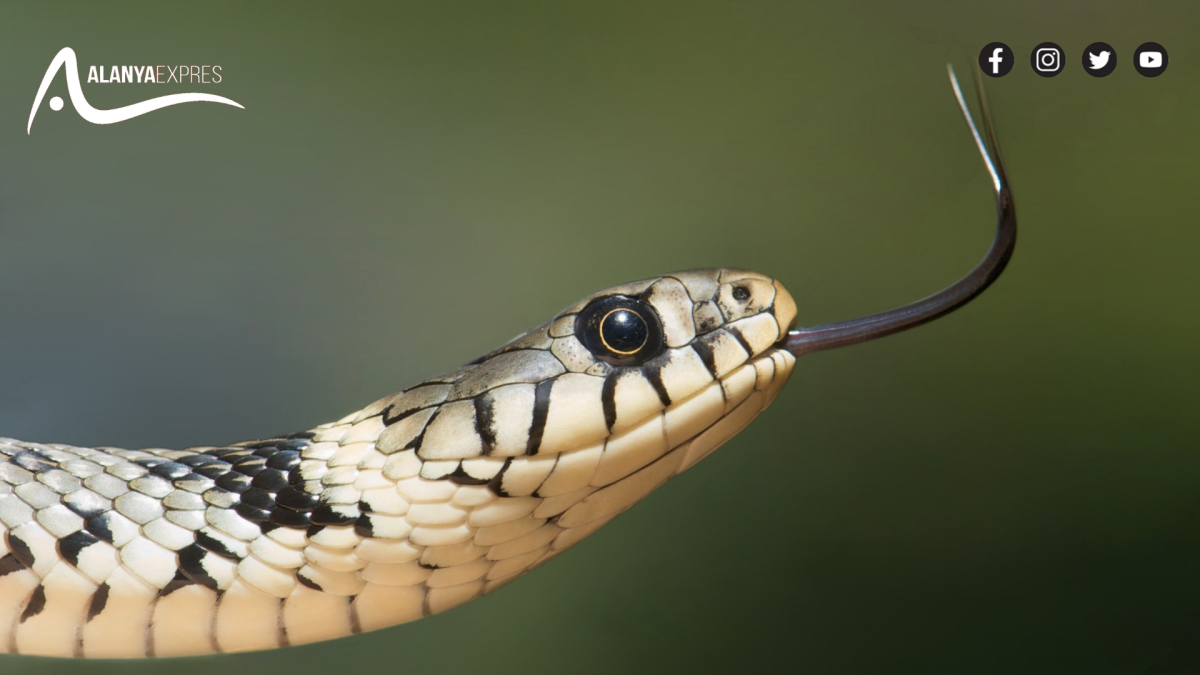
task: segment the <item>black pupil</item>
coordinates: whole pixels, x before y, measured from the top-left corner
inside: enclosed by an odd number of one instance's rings
[[[600,328],[601,337],[606,346],[614,352],[622,354],[631,354],[636,352],[644,346],[648,337],[648,331],[647,326],[643,318],[635,312],[625,309],[619,309],[611,312],[603,319]]]
[[[735,286],[732,291],[733,298],[739,302],[743,302],[749,299],[750,295],[749,290],[741,286]]]

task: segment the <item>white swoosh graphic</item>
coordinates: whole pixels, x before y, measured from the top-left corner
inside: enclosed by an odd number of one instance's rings
[[[58,53],[48,68],[40,86],[32,108],[27,127],[27,136],[31,130],[32,123],[50,83],[59,68],[66,64],[66,76],[71,103],[82,118],[94,124],[112,124],[145,114],[164,107],[189,102],[212,102],[221,103],[244,109],[242,105],[232,100],[215,95],[200,93],[188,93],[174,94],[155,98],[118,108],[103,110],[95,108],[88,103],[80,86],[76,56],[72,48],[66,47]]]

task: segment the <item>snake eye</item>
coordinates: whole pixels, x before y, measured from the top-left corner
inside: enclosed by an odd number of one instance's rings
[[[596,357],[613,365],[625,366],[638,365],[662,352],[663,346],[663,336],[661,323],[656,311],[647,302],[624,296],[609,296],[594,301],[584,308],[576,320],[576,336]]]
[[[626,355],[634,354],[645,345],[648,335],[648,329],[644,318],[635,311],[624,308],[619,308],[611,311],[600,320],[599,335],[602,342],[609,350],[617,354]]]

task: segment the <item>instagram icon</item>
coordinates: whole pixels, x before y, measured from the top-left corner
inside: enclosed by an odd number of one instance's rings
[[[1057,44],[1046,42],[1038,45],[1031,54],[1031,66],[1036,73],[1044,77],[1053,77],[1063,70],[1063,51]]]

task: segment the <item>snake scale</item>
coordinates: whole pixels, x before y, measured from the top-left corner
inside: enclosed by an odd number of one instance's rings
[[[736,435],[769,406],[789,377],[797,355],[866,340],[924,323],[967,303],[999,276],[1015,245],[1015,215],[983,99],[985,137],[976,130],[952,74],[956,94],[993,180],[998,216],[997,237],[987,257],[958,283],[917,303],[863,319],[795,330],[796,303],[781,283],[763,274],[730,268],[691,270],[618,286],[584,298],[549,321],[457,370],[437,376],[311,430],[221,447],[130,450],[0,440],[0,650],[18,654],[105,658],[177,656],[270,649],[351,635],[437,614],[493,591],[565,551]]]

